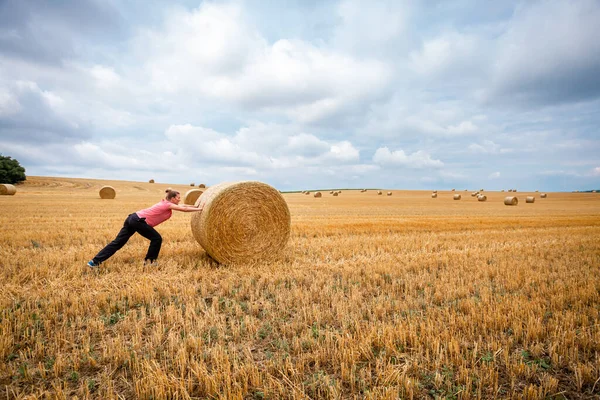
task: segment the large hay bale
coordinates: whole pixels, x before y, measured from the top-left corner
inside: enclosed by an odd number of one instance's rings
[[[0,184],[0,195],[14,195],[16,192],[16,188],[14,185],[10,184]]]
[[[116,197],[116,193],[115,189],[111,186],[104,186],[100,189],[99,194],[101,199],[113,199]]]
[[[155,183],[155,180],[154,179],[150,179],[149,182],[150,183]]]
[[[526,203],[534,203],[535,201],[535,197],[533,196],[527,196],[526,199]]]
[[[190,189],[185,193],[183,201],[184,201],[184,204],[189,205],[194,205],[198,199],[203,193],[203,191],[199,189]]]
[[[323,196],[322,195],[321,192],[315,192],[314,196],[315,198],[319,198]]]
[[[453,196],[453,200],[461,200],[461,196],[460,194],[456,194]]]
[[[547,198],[547,194],[545,193],[541,193],[540,196],[542,198]]]
[[[377,193],[378,195],[382,195],[382,191],[378,191]]]
[[[281,194],[271,186],[261,182],[253,181],[243,181],[241,182],[226,182],[212,186],[206,190],[195,204],[203,206],[203,211],[199,213],[194,213],[191,219],[191,226],[193,235],[198,242],[213,259],[220,263],[226,264],[244,262],[248,262],[275,257],[285,246],[290,236],[291,217],[287,204]]]
[[[437,198],[438,194],[437,196],[437,192],[436,194],[435,192],[431,194],[432,199],[433,198]]]
[[[487,200],[487,196],[485,195],[479,195],[478,197],[477,195],[477,200],[481,202],[485,202]]]
[[[512,206],[516,206],[518,203],[518,198],[514,196],[506,196],[504,200],[504,204],[507,205]]]

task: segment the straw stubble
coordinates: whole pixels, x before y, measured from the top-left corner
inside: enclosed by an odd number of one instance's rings
[[[279,192],[267,184],[255,181],[244,181],[240,182],[226,182],[212,186],[203,193],[195,205],[203,205],[203,212],[192,215],[191,222],[192,233],[198,242],[213,259],[222,264],[229,264],[262,260],[273,258],[285,247],[290,235],[291,216],[287,204]]]

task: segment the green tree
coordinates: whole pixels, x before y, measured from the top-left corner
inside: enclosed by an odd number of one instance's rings
[[[16,159],[12,159],[11,157],[0,154],[0,183],[4,183],[13,184],[26,180],[25,169],[19,163]]]

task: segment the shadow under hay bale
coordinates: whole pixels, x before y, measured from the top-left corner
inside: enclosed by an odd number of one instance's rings
[[[184,198],[184,204],[189,205],[194,205],[198,199],[203,193],[203,191],[199,189],[190,189],[185,193]]]
[[[283,250],[290,236],[291,216],[286,202],[278,191],[265,183],[254,181],[243,181],[241,182],[227,182],[212,186],[206,190],[195,204],[203,206],[203,212],[192,215],[191,226],[193,235],[198,242],[213,259],[223,264],[229,264],[271,259],[275,257]]]
[[[115,189],[111,186],[104,186],[100,189],[99,194],[101,199],[113,199],[116,197],[116,193]]]
[[[0,195],[12,195],[16,194],[16,190],[17,191],[15,186],[11,184],[0,184]]]

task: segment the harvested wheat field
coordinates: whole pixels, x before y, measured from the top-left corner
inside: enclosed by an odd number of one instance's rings
[[[280,259],[224,267],[211,260],[192,236],[189,213],[173,213],[173,218],[156,228],[164,238],[158,268],[141,265],[149,242],[137,235],[94,274],[84,264],[117,234],[127,214],[159,202],[168,186],[185,194],[190,185],[82,179],[30,177],[18,189],[18,196],[0,196],[0,398],[189,399],[434,399],[542,398],[591,399],[600,395],[600,193],[550,193],[547,199],[506,208],[503,193],[486,190],[487,201],[453,201],[453,192],[438,190],[437,201],[430,201],[431,191],[393,191],[393,196],[378,196],[377,191],[344,190],[344,196],[318,199],[298,193],[282,193],[291,213],[291,235]],[[98,190],[108,184],[119,194],[113,202],[99,199]],[[537,196],[534,192],[519,191],[515,197]]]

